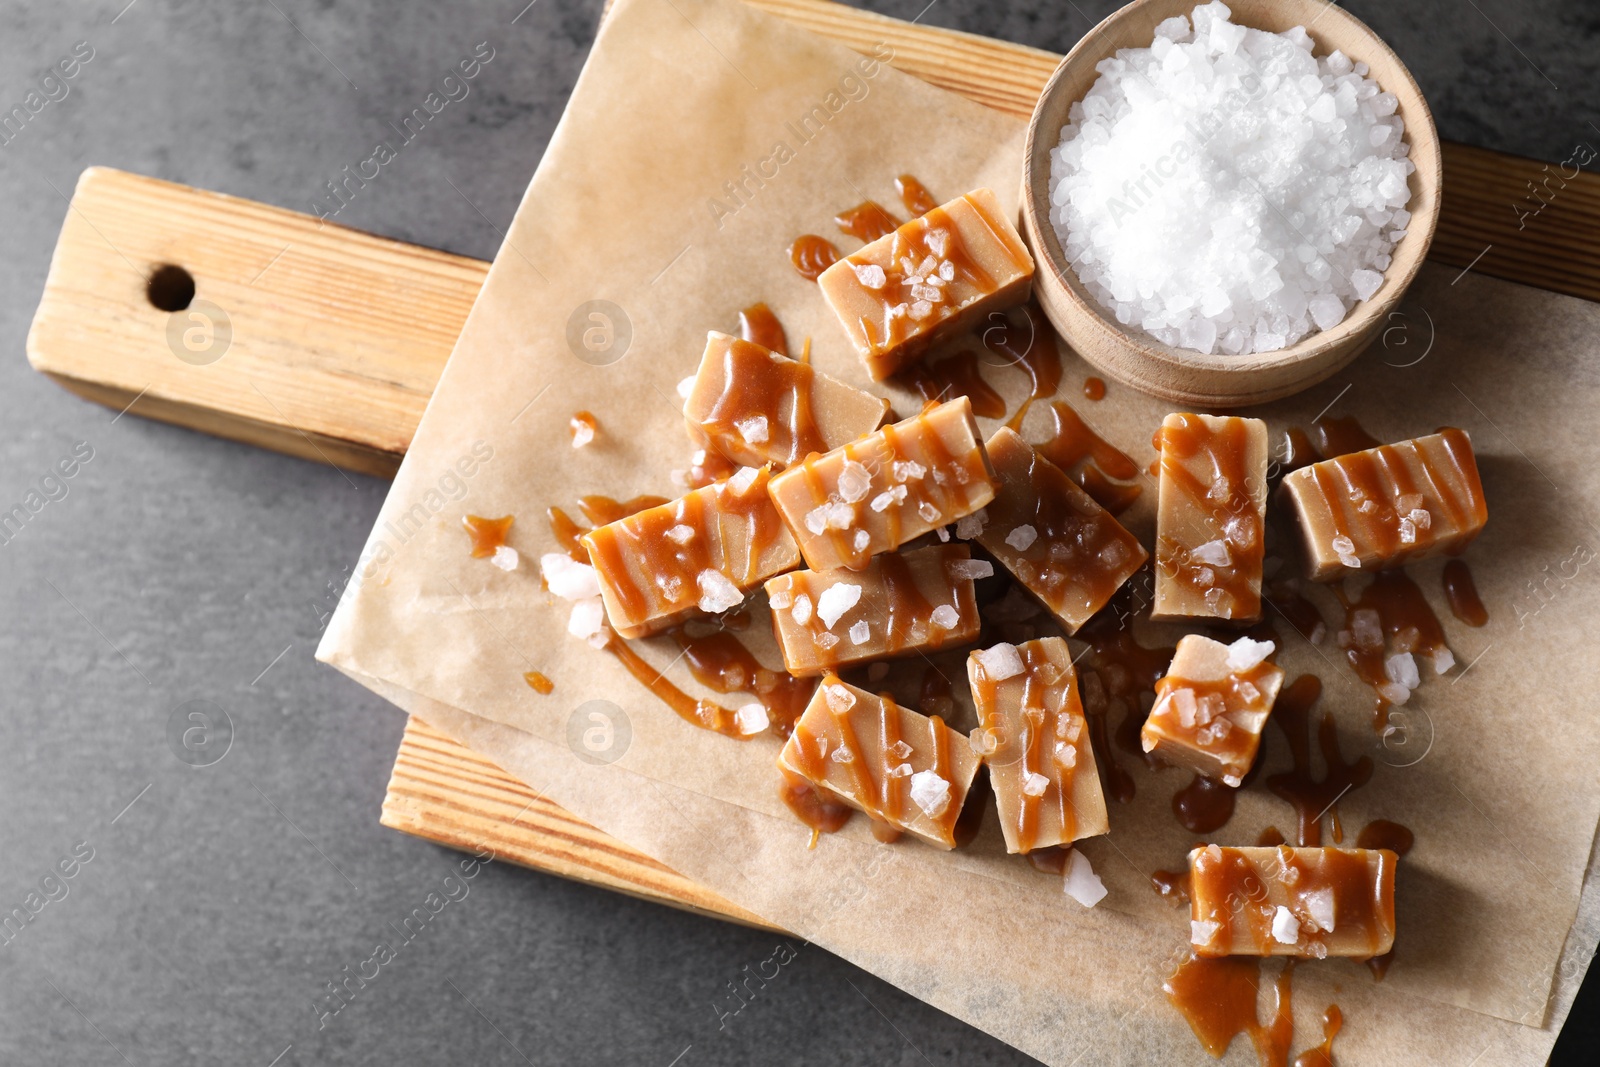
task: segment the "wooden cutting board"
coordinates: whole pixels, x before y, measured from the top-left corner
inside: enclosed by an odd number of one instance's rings
[[[393,476],[488,270],[486,263],[377,237],[285,210],[113,170],[86,170],[72,200],[27,344],[30,363],[72,391],[117,410],[178,424],[365,474]],[[382,811],[382,824],[467,851],[487,846],[511,862],[755,926],[764,922],[538,797],[532,788],[412,717],[406,728]],[[1592,300],[1600,300],[1600,177],[1462,145],[1444,144],[1445,205],[1430,257],[1440,263]],[[997,110],[1026,117],[1059,57],[1015,44],[895,20],[821,0],[748,0],[756,6],[861,51],[883,40],[894,46],[896,67]],[[179,315],[157,306],[184,297],[187,277],[194,301]],[[162,265],[179,268],[151,281]]]

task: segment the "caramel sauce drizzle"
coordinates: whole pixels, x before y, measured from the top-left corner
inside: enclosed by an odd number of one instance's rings
[[[1378,447],[1383,444],[1365,430],[1353,416],[1334,417],[1328,416],[1315,421],[1312,431],[1315,438],[1316,450],[1322,458],[1333,458]]]
[[[1400,569],[1376,572],[1372,581],[1353,602],[1340,590],[1336,590],[1345,606],[1345,629],[1338,636],[1347,661],[1360,679],[1375,690],[1374,728],[1381,731],[1386,727],[1389,701],[1376,691],[1388,682],[1385,661],[1391,653],[1409,652],[1418,657],[1431,657],[1447,647],[1441,624],[1417,584]],[[1360,643],[1356,637],[1355,623],[1358,612],[1375,612],[1383,641]],[[1425,662],[1418,662],[1419,674],[1432,668]]]
[[[754,695],[766,710],[771,731],[783,739],[789,736],[815,690],[816,680],[796,678],[783,671],[765,668],[734,634],[722,631],[691,637],[680,629],[674,634],[691,674],[702,685],[721,694],[744,692]]]
[[[1196,773],[1189,784],[1175,793],[1170,804],[1179,823],[1190,831],[1199,834],[1208,834],[1220,828],[1228,822],[1234,812],[1237,790],[1214,778]]]
[[[1120,766],[1111,747],[1108,720],[1112,712],[1120,711],[1122,718],[1117,733],[1118,746],[1142,759],[1148,759],[1138,739],[1145,716],[1140,698],[1147,692],[1153,695],[1156,682],[1164,674],[1176,650],[1172,645],[1148,648],[1137,643],[1128,624],[1129,611],[1119,607],[1130,594],[1120,594],[1074,636],[1091,647],[1081,662],[1080,673],[1083,704],[1106,794],[1123,803],[1131,802],[1137,790],[1132,776]]]
[[[966,350],[931,364],[923,362],[912,363],[899,375],[928,403],[938,403],[960,396],[969,397],[975,415],[988,418],[1001,418],[1007,409],[1003,398],[986,381],[979,370],[977,352]]]
[[[553,692],[553,683],[547,676],[537,671],[528,671],[523,676],[524,680],[533,690],[542,695],[547,695]]]
[[[1275,704],[1271,719],[1282,731],[1290,749],[1293,771],[1267,776],[1267,786],[1274,794],[1293,805],[1297,818],[1295,845],[1312,848],[1322,844],[1321,814],[1330,814],[1334,843],[1343,841],[1336,804],[1347,791],[1364,786],[1373,774],[1372,760],[1364,755],[1346,764],[1339,745],[1336,724],[1331,714],[1324,712],[1317,724],[1317,739],[1326,767],[1324,775],[1319,781],[1311,772],[1311,712],[1321,693],[1321,681],[1313,675],[1302,675],[1283,688]]]
[[[907,211],[914,217],[919,217],[934,209],[939,204],[918,179],[908,174],[901,174],[895,180],[896,189]]]
[[[587,495],[579,498],[579,508],[592,527],[603,526],[620,520],[636,513],[668,503],[668,498],[645,494],[621,501],[602,495]],[[587,555],[581,559],[587,563]]]
[[[723,355],[722,390],[702,421],[708,432],[718,435],[739,435],[737,421],[757,412],[767,416],[767,440],[763,447],[765,454],[781,456],[787,466],[810,454],[829,450],[815,416],[813,393],[816,373],[809,364],[787,359],[776,362],[760,350],[744,347],[752,342],[733,341]]]
[[[741,310],[739,314],[739,333],[743,340],[756,344],[780,355],[789,355],[785,331],[776,316],[764,302],[759,302]]]
[[[587,528],[581,526],[560,507],[549,507],[547,511],[547,519],[553,536],[566,554],[576,562],[589,563],[589,555],[581,540]]]
[[[821,833],[833,833],[842,828],[854,814],[854,809],[831,799],[803,777],[785,768],[780,767],[781,776],[780,797],[793,814],[813,831],[809,847],[814,848]]]
[[[738,470],[739,465],[730,460],[714,448],[707,448],[696,451],[685,473],[685,483],[688,489],[702,488],[728,478]]]
[[[1014,430],[1020,430],[1023,419],[1034,401],[1053,396],[1061,384],[1062,368],[1060,354],[1052,328],[1034,302],[1030,302],[1019,308],[1026,330],[1026,337],[1019,336],[1022,328],[1013,321],[1015,313],[1001,316],[1001,323],[986,327],[981,334],[982,342],[991,353],[1027,374],[1030,382],[1030,394],[1007,425]]]
[[[825,238],[807,233],[796,239],[788,248],[788,256],[795,270],[806,280],[815,282],[825,270],[842,258],[839,249]]]
[[[1158,870],[1152,873],[1150,878],[1152,887],[1160,897],[1175,907],[1189,902],[1190,896],[1190,873],[1186,867],[1180,870]]]
[[[1085,398],[1094,401],[1102,400],[1106,394],[1106,383],[1100,378],[1091,376],[1085,380],[1082,391]]]
[[[1402,824],[1380,819],[1372,822],[1362,829],[1357,838],[1357,848],[1388,849],[1400,856],[1407,855],[1416,842],[1413,832]],[[1371,958],[1366,961],[1375,981],[1383,981],[1393,961],[1395,951],[1392,947],[1389,952]]]
[[[1478,593],[1470,570],[1464,560],[1454,559],[1445,563],[1442,574],[1443,587],[1452,613],[1456,619],[1472,627],[1482,627],[1488,622],[1489,614]]]
[[[514,516],[509,515],[499,518],[486,518],[470,514],[463,517],[462,522],[471,542],[470,554],[472,558],[484,558],[492,556],[498,548],[506,544],[506,536],[514,521]]]
[[[1258,990],[1262,979],[1260,958],[1241,956],[1209,958],[1191,954],[1162,986],[1172,1004],[1180,1011],[1207,1052],[1220,1059],[1236,1035],[1245,1034],[1251,1039],[1262,1067],[1285,1067],[1293,1033],[1292,976],[1295,961],[1289,960],[1274,981],[1275,1004],[1272,1014],[1264,1023],[1257,1015]]]
[[[1334,1067],[1332,1046],[1335,1038],[1341,1030],[1343,1022],[1342,1012],[1337,1005],[1330,1005],[1324,1012],[1322,1021],[1324,1038],[1323,1043],[1301,1053],[1293,1062],[1293,1067]]]
[[[1191,558],[1191,546],[1176,543],[1169,537],[1158,537],[1155,562],[1162,573],[1210,604],[1215,599],[1234,618],[1253,618],[1260,610],[1259,582],[1264,559],[1264,526],[1250,492],[1250,473],[1246,468],[1249,426],[1243,418],[1228,417],[1221,428],[1213,430],[1203,420],[1188,415],[1181,426],[1163,425],[1158,433],[1162,475],[1187,498],[1193,507],[1210,512],[1217,535],[1226,541],[1231,561],[1226,565],[1209,564]],[[1188,464],[1197,459],[1209,474],[1197,474]]]
[[[1287,843],[1284,835],[1275,827],[1269,826],[1258,835],[1257,842],[1257,847],[1275,847]],[[1369,847],[1364,844],[1358,847]]]
[[[835,216],[834,221],[842,233],[856,238],[864,243],[869,243],[893,232],[901,225],[900,221],[875,202],[868,200]]]
[[[1126,509],[1141,494],[1139,485],[1112,485],[1110,478],[1128,482],[1139,476],[1139,467],[1133,460],[1088,427],[1074,409],[1064,401],[1055,401],[1049,407],[1053,422],[1053,430],[1048,438],[1034,447],[1055,465],[1073,476],[1089,495],[1114,515]]]

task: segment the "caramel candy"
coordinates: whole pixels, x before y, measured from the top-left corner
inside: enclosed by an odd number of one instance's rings
[[[988,767],[1008,852],[1024,853],[1108,832],[1107,813],[1084,712],[1079,698],[1070,649],[1063,638],[1049,637],[1018,645],[1002,644],[969,654],[968,675],[980,722],[971,742]]]
[[[842,682],[835,674],[825,676],[780,754],[779,766],[810,781],[817,789],[866,814],[945,850],[955,847],[954,828],[979,764],[964,737],[948,728],[941,718],[927,716],[899,706],[888,696],[878,697]]]
[[[895,549],[921,535],[979,510],[994,497],[994,479],[967,397],[959,397],[819,457],[814,455],[771,479],[769,494],[792,529],[807,563],[813,570],[862,569],[873,555]]]
[[[1266,426],[1260,419],[1176,413],[1167,415],[1157,436],[1161,453],[1153,619],[1166,620],[1201,617],[1250,622],[1260,616],[1268,446]]]
[[[769,580],[765,587],[771,605],[774,629],[788,673],[798,676],[816,675],[852,663],[931,650],[975,640],[981,624],[974,597],[974,578],[993,574],[992,564],[971,559],[965,544],[935,545],[904,554],[887,553],[874,557],[864,570],[794,571]]]
[[[582,540],[594,565],[609,623],[618,635],[631,639],[655,633],[691,616],[725,611],[742,602],[745,591],[799,564],[799,548],[768,497],[769,469],[744,468],[729,479],[690,492],[679,500],[650,508],[590,531]]]
[[[985,508],[982,527],[975,539],[1060,621],[1068,634],[1072,634],[1109,601],[1118,588],[1143,565],[1149,556],[1138,540],[1067,475],[1035,451],[1013,430],[1001,427],[985,446],[997,479],[995,499]]]
[[[1393,893],[1397,855],[1388,849],[1263,847],[1231,848],[1212,844],[1190,851],[1191,942],[1197,955],[1213,957],[1231,955],[1370,958],[1391,950],[1395,928]]]
[[[691,437],[698,444],[711,447],[735,463],[750,466],[794,464],[811,452],[825,453],[879,428],[888,409],[888,401],[861,391],[814,370],[811,365],[793,360],[758,345],[723,333],[712,332],[683,409]]]
[[[1023,303],[1030,295],[1034,268],[1031,256],[991,190],[980,188],[914,219],[827,268],[818,279],[821,290],[873,380],[882,381],[921,356],[934,342],[968,331],[990,313]]]
[[[1486,503],[1469,436],[1459,429],[1448,428],[1432,435],[1377,447],[1312,464],[1286,475],[1282,486],[1299,520],[1309,575],[1315,581],[1333,581],[1360,569],[1382,569],[1434,555],[1459,553],[1479,534],[1487,519]]]
[[[1153,752],[1170,764],[1184,766],[1237,788],[1257,756],[1261,734],[1283,682],[1284,672],[1266,659],[1274,650],[1273,643],[1242,637],[1228,646],[1201,635],[1186,635],[1179,641],[1169,672],[1156,684],[1156,700],[1139,735],[1144,752]]]

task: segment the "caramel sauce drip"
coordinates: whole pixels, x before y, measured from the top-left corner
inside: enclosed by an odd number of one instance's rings
[[[1343,1022],[1342,1012],[1337,1005],[1331,1005],[1325,1011],[1322,1019],[1324,1039],[1322,1044],[1306,1051],[1297,1056],[1293,1062],[1293,1067],[1334,1067],[1332,1047],[1335,1038],[1341,1030]]]
[[[1034,868],[1044,873],[1060,876],[1064,875],[1071,852],[1071,847],[1055,846],[1029,851],[1026,855],[1029,862]]]
[[[1330,459],[1378,447],[1382,443],[1367,432],[1353,416],[1338,417],[1328,416],[1315,421],[1312,429],[1317,451],[1321,457]]]
[[[704,427],[715,434],[738,435],[737,421],[757,411],[767,417],[767,454],[780,456],[785,464],[792,464],[812,453],[826,453],[829,449],[815,416],[813,396],[815,372],[809,364],[791,360],[774,361],[764,355],[759,356],[759,372],[752,373],[742,360],[737,347],[745,342],[733,342],[723,356],[722,391],[703,418]]]
[[[1181,426],[1164,424],[1158,431],[1162,476],[1197,508],[1211,513],[1230,552],[1230,563],[1221,566],[1192,559],[1189,547],[1158,537],[1156,560],[1160,571],[1210,604],[1215,593],[1223,604],[1233,604],[1232,618],[1253,617],[1259,609],[1258,582],[1265,554],[1263,525],[1250,491],[1251,472],[1245,467],[1250,432],[1246,420],[1230,416],[1221,428],[1213,429],[1200,419],[1189,415]],[[1207,474],[1197,474],[1188,464],[1198,458]]]
[[[587,495],[579,498],[579,508],[592,527],[607,525],[642,511],[668,503],[667,498],[653,495],[641,495],[622,501],[599,495]]]
[[[1285,430],[1281,456],[1278,461],[1279,471],[1285,474],[1320,461],[1324,458],[1312,443],[1305,431],[1297,426]]]
[[[1106,394],[1106,383],[1100,378],[1091,376],[1085,380],[1082,390],[1084,397],[1092,401],[1102,400]]]
[[[896,189],[906,209],[912,217],[919,217],[934,209],[939,204],[917,178],[907,174],[901,174],[895,180]]]
[[[724,480],[737,471],[739,465],[728,459],[715,449],[707,448],[696,453],[701,457],[698,461],[693,461],[685,473],[685,481],[688,488],[693,489],[700,488]]]
[[[1176,650],[1173,646],[1144,647],[1135,640],[1129,622],[1128,593],[1121,593],[1074,636],[1090,646],[1082,661],[1080,683],[1084,707],[1105,792],[1120,802],[1127,803],[1135,797],[1135,780],[1119,764],[1111,747],[1108,720],[1113,711],[1121,714],[1121,725],[1116,733],[1119,747],[1148,761],[1138,738],[1145,716],[1141,699],[1146,692],[1153,695],[1156,682],[1164,674]]]
[[[1272,1016],[1263,1023],[1257,1016],[1257,997],[1262,978],[1260,958],[1246,956],[1209,958],[1190,955],[1162,986],[1170,1001],[1182,1014],[1207,1052],[1220,1059],[1236,1035],[1243,1033],[1251,1039],[1262,1067],[1285,1067],[1293,1032],[1292,985],[1293,960],[1289,961],[1279,973],[1274,983],[1275,1003]]]
[[[1285,844],[1285,836],[1275,827],[1269,826],[1258,835],[1257,847],[1275,847]],[[1369,847],[1364,844],[1358,847]]]
[[[1002,418],[1006,410],[1004,399],[986,381],[979,370],[977,352],[966,350],[932,364],[921,362],[910,365],[901,375],[926,403],[939,403],[961,396],[969,397],[975,415],[990,418]]]
[[[1379,819],[1370,823],[1360,831],[1357,837],[1357,847],[1365,849],[1388,849],[1400,856],[1406,855],[1414,846],[1415,837],[1412,831],[1404,825],[1388,820]]]
[[[892,844],[898,841],[903,835],[903,831],[880,819],[870,819],[870,825],[871,833],[875,840],[884,844]]]
[[[1312,675],[1302,675],[1283,688],[1275,704],[1271,718],[1283,732],[1291,753],[1293,771],[1268,776],[1267,784],[1273,793],[1294,806],[1297,818],[1295,845],[1314,848],[1322,844],[1321,814],[1330,812],[1335,829],[1334,840],[1339,842],[1337,802],[1348,791],[1365,785],[1372,775],[1373,765],[1370,757],[1362,756],[1346,764],[1340,749],[1335,721],[1330,713],[1323,713],[1317,725],[1317,739],[1326,767],[1323,778],[1317,779],[1312,775],[1311,736],[1311,712],[1321,693],[1321,681]]]
[[[785,331],[776,316],[763,301],[743,309],[739,314],[739,335],[745,341],[756,344],[778,354],[789,355]]]
[[[1236,791],[1217,779],[1196,773],[1189,785],[1179,790],[1172,798],[1172,809],[1180,824],[1193,833],[1208,834],[1222,827],[1230,819],[1235,807]]]
[[[1020,430],[1023,419],[1033,402],[1053,396],[1059,387],[1062,374],[1061,358],[1053,330],[1035,303],[1030,302],[1019,308],[1027,334],[1021,337],[1022,329],[1013,321],[1015,313],[1002,317],[1002,324],[994,324],[982,331],[981,338],[986,348],[1003,361],[1027,374],[1030,382],[1030,394],[1007,424],[1014,430]]]
[[[770,729],[780,737],[788,738],[816,688],[815,679],[798,679],[784,672],[764,667],[735,635],[724,630],[692,637],[680,631],[675,635],[691,674],[699,683],[718,693],[748,692],[755,696],[766,710]]]
[[[1441,625],[1419,587],[1402,570],[1379,571],[1356,600],[1345,602],[1345,629],[1338,637],[1346,659],[1361,680],[1376,690],[1389,682],[1384,664],[1389,655],[1405,652],[1430,657],[1447,647]],[[1358,612],[1375,612],[1383,640],[1358,640],[1355,629]],[[1380,731],[1386,726],[1389,701],[1375,694],[1374,727]],[[1428,665],[1419,662],[1419,674]]]
[[[587,530],[570,517],[564,510],[558,507],[550,507],[547,511],[547,517],[552,534],[565,553],[576,562],[589,563],[589,555],[581,540]]]
[[[1487,623],[1489,615],[1478,593],[1470,570],[1464,561],[1457,559],[1448,561],[1443,568],[1442,579],[1444,590],[1452,613],[1456,619],[1472,627],[1482,627]]]
[[[1139,485],[1112,485],[1109,478],[1127,482],[1138,477],[1140,469],[1134,461],[1087,426],[1070,405],[1062,400],[1050,404],[1053,426],[1052,434],[1035,448],[1058,467],[1074,476],[1089,495],[1114,515],[1126,509],[1141,494]]]
[[[484,558],[492,556],[498,548],[506,544],[506,536],[514,521],[514,516],[509,515],[501,518],[486,518],[470,514],[463,517],[462,522],[471,542],[471,558]]]
[[[1186,867],[1180,870],[1157,870],[1151,874],[1150,879],[1152,887],[1158,895],[1175,907],[1188,902],[1190,898],[1190,873]]]
[[[895,231],[901,225],[900,221],[874,201],[868,200],[835,216],[834,221],[840,231],[865,243],[870,243]]]
[[[542,695],[547,695],[553,692],[553,683],[547,676],[537,671],[528,671],[523,676],[525,681],[533,690]]]
[[[852,808],[829,799],[807,780],[791,771],[780,767],[781,776],[780,797],[793,814],[813,831],[810,846],[814,848],[820,834],[836,832],[846,824],[855,812]]]
[[[841,259],[841,253],[831,242],[821,236],[806,234],[796,239],[788,248],[788,256],[795,270],[808,281],[816,281],[825,270]]]
[[[569,421],[569,427],[572,438],[575,444],[581,434],[586,434],[591,441],[598,431],[598,420],[591,412],[584,410],[575,413]]]
[[[637,653],[628,642],[613,635],[604,648],[619,660],[625,668],[655,696],[686,721],[698,727],[741,740],[749,739],[739,731],[734,711],[716,703],[691,696],[666,678],[664,673],[654,668]]]

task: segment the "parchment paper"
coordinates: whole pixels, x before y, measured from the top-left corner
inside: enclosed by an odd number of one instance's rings
[[[992,819],[973,847],[951,855],[911,843],[881,847],[857,824],[806,852],[807,834],[775,799],[775,738],[738,743],[683,724],[608,657],[565,635],[567,606],[540,591],[535,557],[554,548],[542,512],[588,493],[677,495],[668,473],[690,454],[674,384],[695,369],[708,329],[731,329],[741,306],[765,299],[828,374],[866,385],[815,289],[789,268],[783,249],[800,232],[830,233],[832,213],[870,196],[892,207],[894,174],[916,173],[940,200],[988,184],[1014,209],[1023,126],[733,2],[622,0],[609,16],[415,439],[319,655],[531,781],[581,817],[732,898],[1050,1062],[1114,1062],[1171,1041],[1172,1060],[1204,1056],[1158,989],[1187,921],[1149,890],[1150,871],[1178,866],[1193,837],[1171,819],[1169,798],[1188,776],[1135,767],[1136,801],[1112,807],[1112,834],[1082,846],[1112,893],[1093,913],[1060,896],[1058,881],[1005,854]],[[1405,731],[1380,745],[1368,724],[1370,700],[1329,641],[1316,648],[1290,634],[1279,662],[1322,677],[1347,753],[1366,752],[1379,764],[1371,782],[1339,802],[1348,835],[1379,816],[1412,826],[1419,842],[1400,868],[1398,962],[1379,988],[1359,966],[1334,961],[1298,972],[1299,1006],[1320,1011],[1337,983],[1351,1025],[1339,1044],[1341,1063],[1377,1062],[1410,1047],[1418,1060],[1481,1034],[1504,1049],[1547,1048],[1546,1001],[1575,916],[1600,809],[1600,731],[1586,699],[1586,621],[1595,615],[1596,449],[1585,429],[1600,395],[1591,349],[1600,314],[1592,304],[1430,267],[1375,348],[1344,374],[1296,399],[1256,412],[1276,426],[1350,412],[1385,440],[1459,424],[1473,435],[1490,504],[1490,527],[1468,555],[1493,620],[1480,631],[1447,620],[1435,562],[1411,569],[1441,615],[1460,667],[1426,682],[1406,708]],[[1165,405],[1113,385],[1102,403],[1077,402],[1086,419],[1143,465]],[[567,739],[577,708],[595,698],[617,706],[630,735],[615,765],[584,762]],[[465,513],[518,516],[511,538],[525,563],[510,575],[469,557],[460,518]],[[1257,787],[1216,839],[1249,844],[1268,823],[1289,829],[1289,807]],[[596,414],[601,433],[587,449],[570,448],[567,419],[579,409]],[[997,366],[985,372],[1014,408],[1026,390],[1020,372]],[[1124,519],[1149,544],[1154,487]],[[748,635],[764,662],[779,663],[759,612]],[[1068,355],[1062,395],[1074,398],[1089,368]],[[520,677],[537,668],[556,683],[551,696],[536,695]],[[678,650],[658,639],[643,654],[666,666]],[[1266,748],[1269,773],[1288,762],[1276,738]],[[1171,642],[1181,630],[1152,628],[1142,636]],[[695,691],[680,663],[668,675]],[[888,390],[903,412],[917,403]]]

